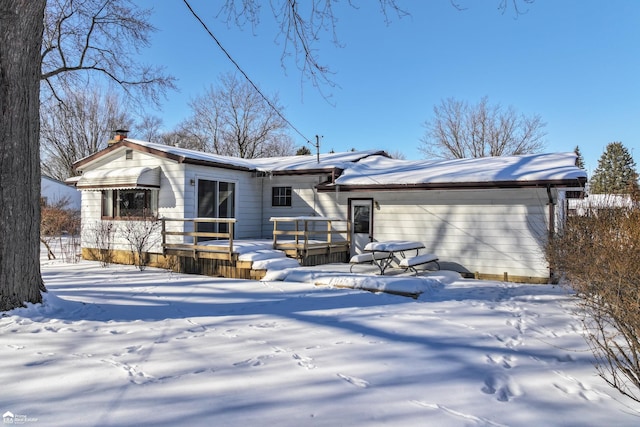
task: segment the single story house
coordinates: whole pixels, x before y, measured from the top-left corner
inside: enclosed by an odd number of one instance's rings
[[[273,239],[281,232],[273,230],[283,220],[304,218],[304,229],[312,218],[332,220],[346,224],[348,248],[340,261],[346,261],[369,241],[416,240],[423,242],[426,250],[478,277],[522,281],[548,282],[551,274],[544,256],[545,241],[564,220],[562,206],[567,195],[583,192],[587,173],[575,166],[575,153],[560,153],[434,161],[410,161],[391,159],[385,152],[377,150],[275,158],[251,159],[233,158],[126,138],[122,138],[105,149],[79,161],[74,165],[81,174],[74,182],[82,192],[83,256],[87,257],[100,239],[86,230],[97,230],[106,224],[122,225],[146,215],[167,219],[163,229],[166,239],[157,241],[150,253],[163,254],[170,237],[186,244],[198,244],[197,224],[186,221],[169,223],[169,219],[215,218],[219,221],[208,236],[227,236],[234,240]],[[128,250],[128,244],[115,235],[109,251]],[[295,238],[301,234],[297,221],[293,221]]]

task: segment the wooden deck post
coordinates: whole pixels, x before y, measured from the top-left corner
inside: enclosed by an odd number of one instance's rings
[[[161,218],[161,225],[162,245],[162,253],[164,257],[166,254],[166,233],[165,235],[166,229],[166,223],[164,218]]]
[[[233,222],[227,222],[228,226],[229,238],[228,237],[229,243],[229,260],[232,261],[233,259],[233,255],[234,251],[233,244],[234,226]]]

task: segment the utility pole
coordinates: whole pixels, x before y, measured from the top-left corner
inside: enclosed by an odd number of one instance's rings
[[[320,161],[320,138],[324,137],[323,136],[315,135],[316,139],[316,144],[315,144],[317,159],[318,164]]]

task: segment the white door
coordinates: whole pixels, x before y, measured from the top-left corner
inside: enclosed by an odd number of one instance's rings
[[[351,255],[362,253],[365,245],[373,240],[373,199],[349,199],[350,210],[351,232]]]

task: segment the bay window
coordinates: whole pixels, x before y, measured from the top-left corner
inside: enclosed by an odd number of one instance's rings
[[[158,212],[158,190],[142,189],[115,189],[111,190],[102,190],[102,218],[118,218],[122,219],[127,218],[137,218],[156,217]]]

